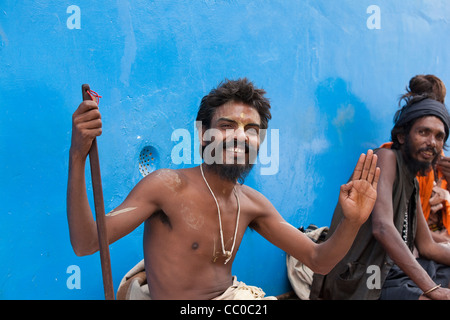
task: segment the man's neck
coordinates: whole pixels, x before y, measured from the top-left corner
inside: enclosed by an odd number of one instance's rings
[[[212,169],[207,164],[202,164],[203,171],[204,177],[216,196],[228,196],[232,193],[233,189],[236,185],[236,181],[231,181],[220,176],[216,171]]]

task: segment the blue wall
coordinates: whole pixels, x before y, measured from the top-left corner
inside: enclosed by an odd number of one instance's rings
[[[248,77],[267,91],[273,107],[273,118],[268,127],[279,130],[279,167],[276,175],[261,175],[257,165],[246,183],[265,194],[285,218],[295,226],[326,225],[330,222],[340,185],[347,180],[359,154],[388,140],[397,101],[411,77],[421,73],[433,73],[449,83],[450,58],[448,41],[450,12],[449,2],[444,0],[282,0],[231,0],[85,1],[22,1],[2,0],[0,7],[0,299],[103,299],[103,294],[99,256],[76,257],[71,248],[65,211],[68,156],[71,133],[71,115],[80,102],[81,83],[87,83],[103,96],[100,103],[103,116],[104,132],[98,140],[106,211],[113,210],[143,176],[139,171],[139,154],[147,146],[157,151],[156,167],[177,168],[194,164],[174,165],[169,157],[176,142],[170,140],[174,129],[185,128],[194,136],[193,123],[201,97],[225,78]],[[233,268],[239,279],[253,285],[261,286],[268,294],[276,295],[290,290],[285,271],[285,254],[250,230],[246,235]],[[116,289],[123,274],[142,258],[142,227],[110,246],[114,282]],[[69,289],[67,267],[77,265],[81,274],[81,288]]]

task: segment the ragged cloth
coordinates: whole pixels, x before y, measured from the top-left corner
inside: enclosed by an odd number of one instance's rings
[[[126,274],[121,281],[117,293],[117,300],[151,300],[151,298],[147,282],[147,277],[146,277],[144,260],[142,260]],[[276,297],[270,296],[265,297],[265,293],[262,289],[253,286],[249,286],[242,282],[238,281],[234,275],[233,278],[233,284],[222,294],[212,300],[276,300]]]
[[[287,270],[288,278],[293,289],[299,299],[304,300],[309,300],[309,299],[314,272],[308,267],[298,260],[287,253],[286,258]],[[329,229],[328,227],[324,227],[318,228],[314,225],[310,225],[304,232],[311,240],[317,243],[322,242],[326,235]]]

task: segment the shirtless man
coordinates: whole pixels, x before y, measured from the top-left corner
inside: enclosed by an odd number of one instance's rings
[[[247,79],[224,82],[202,99],[197,119],[203,123],[199,135],[205,154],[208,149],[211,155],[217,157],[216,151],[223,150],[223,162],[208,164],[204,163],[197,167],[175,170],[163,169],[155,171],[141,180],[119,206],[106,216],[106,225],[110,244],[126,235],[144,222],[144,259],[151,299],[213,299],[225,292],[232,284],[231,269],[235,256],[247,227],[251,227],[272,243],[298,259],[317,273],[326,274],[345,254],[350,247],[359,229],[371,212],[377,196],[376,189],[380,171],[376,166],[377,158],[370,149],[366,155],[362,154],[355,168],[352,181],[341,187],[339,200],[346,213],[333,237],[325,243],[317,245],[294,227],[288,224],[267,199],[254,189],[239,183],[251,168],[251,150],[258,150],[260,143],[260,130],[266,129],[270,114],[270,104],[264,96],[265,91],[254,87]],[[92,101],[83,101],[73,115],[72,143],[70,154],[67,208],[71,242],[76,255],[90,255],[98,250],[96,227],[87,199],[85,181],[85,161],[93,139],[101,134],[101,117],[96,103]],[[215,133],[221,133],[222,139],[216,134],[210,143],[203,138],[208,129],[215,129]]]

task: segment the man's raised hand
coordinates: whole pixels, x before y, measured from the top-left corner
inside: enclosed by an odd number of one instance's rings
[[[368,150],[367,154],[361,154],[354,171],[350,182],[341,186],[339,198],[339,202],[343,210],[345,218],[355,223],[362,224],[365,222],[372,211],[377,197],[377,186],[380,174],[380,168],[376,167],[377,161],[377,157],[372,150]]]

